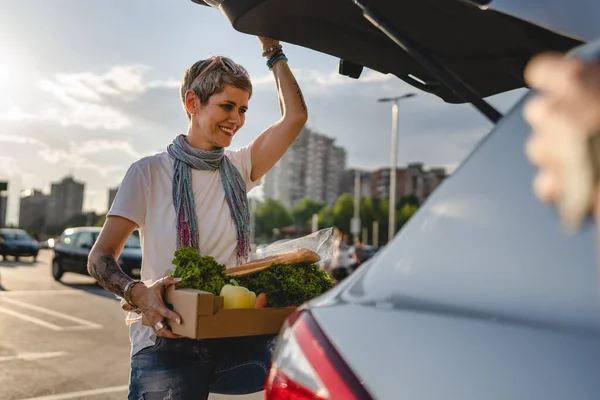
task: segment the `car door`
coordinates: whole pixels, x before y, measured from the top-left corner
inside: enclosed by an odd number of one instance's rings
[[[89,253],[94,243],[97,235],[93,232],[80,232],[75,239],[74,243],[73,256],[73,272],[75,272],[83,274],[87,274],[87,261]]]

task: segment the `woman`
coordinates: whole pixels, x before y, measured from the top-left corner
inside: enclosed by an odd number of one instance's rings
[[[129,325],[132,351],[129,399],[205,399],[209,392],[233,394],[251,393],[262,390],[270,358],[269,345],[271,338],[262,337],[204,340],[195,340],[179,337],[171,332],[165,322],[166,317],[180,322],[179,316],[164,305],[161,297],[165,286],[176,284],[177,280],[170,277],[161,279],[173,267],[171,263],[175,250],[181,246],[194,246],[204,255],[209,255],[230,268],[245,261],[250,250],[249,219],[247,194],[284,154],[300,132],[307,119],[307,110],[299,87],[291,72],[279,42],[259,37],[269,67],[273,73],[278,91],[282,117],[263,132],[248,146],[236,151],[224,150],[244,123],[253,86],[245,69],[227,58],[216,57],[196,62],[184,75],[181,87],[181,100],[189,121],[187,134],[176,137],[166,152],[141,159],[132,165],[124,178],[102,231],[88,259],[88,271],[103,287],[126,300],[130,307],[137,307],[154,327],[143,326],[139,319]],[[116,261],[128,237],[137,228],[140,232],[143,253],[142,280],[155,282],[148,286],[127,276]]]

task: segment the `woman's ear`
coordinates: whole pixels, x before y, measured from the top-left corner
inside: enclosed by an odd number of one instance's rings
[[[197,114],[200,108],[200,102],[198,98],[192,90],[187,90],[185,94],[185,107],[187,111],[190,115],[194,115]]]

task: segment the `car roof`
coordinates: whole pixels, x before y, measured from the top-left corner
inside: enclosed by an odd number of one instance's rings
[[[72,228],[67,228],[63,233],[68,235],[70,234],[82,232],[89,232],[98,233],[100,232],[102,228],[98,227],[74,227]]]
[[[27,233],[25,230],[16,228],[0,228],[0,233]]]
[[[398,0],[368,0],[369,7],[387,18],[388,22],[430,56],[435,57],[450,71],[469,86],[481,97],[485,97],[525,86],[522,74],[525,65],[534,54],[544,51],[567,51],[580,44],[581,40],[560,34],[491,9],[484,9],[466,1],[450,0],[424,0],[420,1]],[[380,72],[393,74],[417,88],[433,94],[450,103],[466,102],[437,78],[412,55],[397,45],[363,17],[361,9],[350,0],[313,0],[291,1],[263,0],[224,0],[220,8],[235,29],[241,32],[269,37],[315,50]],[[191,0],[202,5],[202,0]]]

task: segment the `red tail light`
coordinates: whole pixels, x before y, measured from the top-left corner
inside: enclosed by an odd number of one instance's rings
[[[265,400],[367,400],[371,399],[365,388],[358,380],[329,342],[309,312],[303,311],[288,318],[288,324],[280,336],[276,351],[266,384]]]

